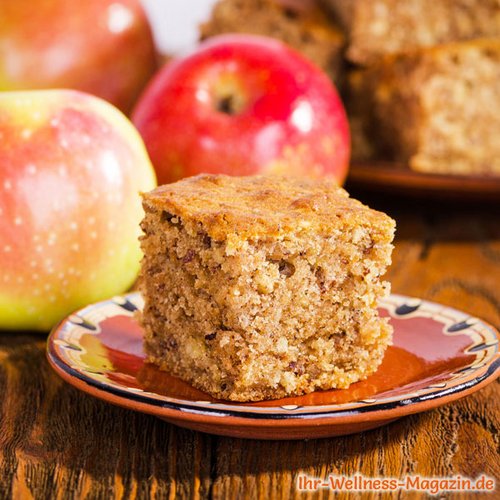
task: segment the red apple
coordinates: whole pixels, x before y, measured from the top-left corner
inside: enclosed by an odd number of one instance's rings
[[[123,292],[135,281],[139,267],[140,253],[138,241],[142,212],[139,191],[152,189],[155,184],[154,172],[140,137],[127,119],[113,106],[93,96],[73,91],[0,92],[0,329],[47,329],[67,314],[85,304]]]
[[[143,94],[132,114],[132,118],[144,140],[161,184],[203,172],[242,175],[270,172],[332,176],[342,183],[347,173],[350,148],[349,128],[343,105],[333,85],[325,74],[302,56],[284,44],[270,38],[235,34],[215,37],[202,44],[193,54],[168,64],[156,75]]]
[[[110,101],[124,111],[130,110],[138,95],[156,68],[156,56],[151,31],[144,12],[138,0],[86,0],[76,2],[72,0],[0,0],[0,90],[10,90],[56,88],[72,88],[92,93]]]

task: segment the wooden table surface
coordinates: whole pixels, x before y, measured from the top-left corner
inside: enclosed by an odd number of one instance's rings
[[[499,444],[500,394],[498,381],[471,396],[435,410],[403,418],[379,429],[355,435],[320,440],[271,442],[244,440],[208,435],[175,427],[156,418],[115,407],[80,393],[59,379],[51,370],[45,358],[45,339],[42,335],[2,333],[0,337],[0,498],[177,498],[326,498],[334,494],[325,490],[316,495],[297,493],[296,480],[299,472],[323,478],[330,474],[401,477],[406,474],[421,474],[427,476],[448,476],[457,474],[474,478],[483,473],[500,481]],[[398,222],[396,249],[389,277],[394,292],[421,297],[459,308],[498,327],[500,323],[500,212],[494,205],[465,205],[459,201],[443,206],[422,201],[374,199],[359,193],[360,198],[390,213]],[[399,492],[398,497],[407,499],[409,495]],[[364,498],[379,498],[374,492]]]

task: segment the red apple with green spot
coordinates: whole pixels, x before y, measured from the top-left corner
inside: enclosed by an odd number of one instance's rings
[[[156,69],[156,55],[151,30],[139,0],[87,0],[75,2],[75,0],[0,0],[0,90],[14,90],[60,88],[71,88],[92,93],[109,101],[126,112],[130,110],[138,95]]]
[[[215,37],[202,44],[198,50],[184,58],[173,61],[161,70],[146,89],[133,112],[132,118],[143,138],[157,173],[159,183],[166,183],[203,172],[242,175],[274,172],[333,177],[341,184],[346,177],[350,152],[350,140],[348,124],[343,105],[332,83],[325,74],[297,52],[277,40],[257,36],[232,34]]]
[[[138,240],[142,211],[139,191],[151,190],[155,185],[154,172],[141,139],[129,121],[112,105],[88,94],[63,90],[0,92],[0,329],[33,329],[46,330],[67,314],[84,305],[125,291],[136,280],[141,255]]]

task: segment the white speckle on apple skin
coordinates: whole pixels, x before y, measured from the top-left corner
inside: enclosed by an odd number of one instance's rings
[[[32,134],[32,131],[33,130],[25,128],[27,129],[23,129],[23,131],[21,133],[22,138],[24,139],[28,139],[30,138]]]
[[[87,224],[90,225],[94,225],[96,221],[95,217],[92,216],[87,219]]]
[[[73,231],[76,231],[78,228],[78,224],[74,221],[69,224],[69,228]]]
[[[34,267],[33,268],[37,267],[37,262],[35,260],[31,260],[30,263],[30,267]]]
[[[32,164],[28,164],[26,168],[26,172],[31,175],[35,175],[37,171],[36,165]]]
[[[18,216],[14,218],[14,224],[17,226],[19,226],[23,224],[23,221],[21,217]]]
[[[90,238],[95,240],[96,238],[97,240],[97,233],[96,231],[92,231],[91,233],[90,231]]]
[[[70,248],[71,248],[71,250],[75,252],[79,252],[80,248],[80,245],[77,243],[73,243]]]
[[[50,121],[50,125],[55,128],[59,126],[59,122],[60,123],[58,118],[52,118]]]
[[[3,184],[5,191],[8,191],[12,189],[12,182],[10,180],[6,179],[7,180],[4,180]]]
[[[3,249],[4,253],[10,253],[12,251],[12,247],[9,245],[4,245]]]
[[[35,251],[38,253],[42,253],[43,249],[42,245],[36,245],[35,247]]]

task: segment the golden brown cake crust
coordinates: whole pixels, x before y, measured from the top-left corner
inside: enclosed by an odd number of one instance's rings
[[[215,240],[224,240],[230,235],[234,241],[255,238],[285,236],[291,233],[308,232],[328,235],[347,224],[354,226],[393,227],[394,223],[387,215],[368,208],[358,201],[353,199],[331,179],[286,178],[281,176],[261,176],[235,177],[220,175],[204,174],[188,178],[172,184],[161,186],[143,196],[145,201],[185,220],[192,220],[200,223],[209,236]]]

